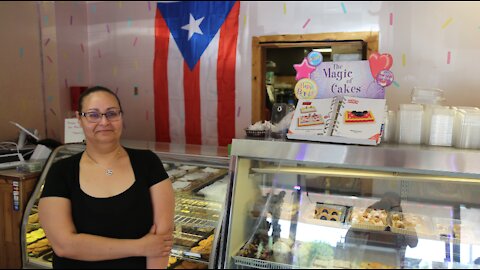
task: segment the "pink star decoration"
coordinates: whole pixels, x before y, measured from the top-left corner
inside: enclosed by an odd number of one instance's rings
[[[304,78],[310,78],[310,74],[315,70],[315,67],[310,66],[308,63],[306,58],[305,57],[301,64],[295,64],[293,65],[296,71],[297,71],[296,78],[297,81]]]

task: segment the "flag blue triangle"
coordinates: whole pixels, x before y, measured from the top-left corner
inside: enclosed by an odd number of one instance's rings
[[[163,17],[182,55],[190,69],[192,71],[202,55],[223,24],[236,1],[180,1],[182,2],[162,3],[157,3],[157,6]],[[191,18],[192,16],[198,28],[191,24]],[[190,29],[196,29],[194,32]]]

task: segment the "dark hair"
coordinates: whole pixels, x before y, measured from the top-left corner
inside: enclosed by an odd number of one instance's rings
[[[82,112],[82,106],[84,98],[90,94],[94,93],[95,92],[106,92],[114,96],[116,99],[120,107],[120,110],[124,111],[122,109],[121,103],[118,97],[114,92],[107,88],[102,86],[94,86],[87,89],[83,92],[81,94],[79,98],[78,105],[78,111],[81,112]]]

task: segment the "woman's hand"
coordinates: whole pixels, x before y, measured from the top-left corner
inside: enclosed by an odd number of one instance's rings
[[[155,234],[156,228],[155,223],[151,228],[150,232],[140,239],[142,241],[143,251],[143,256],[150,257],[168,257],[172,248],[173,244],[173,238],[172,234]]]

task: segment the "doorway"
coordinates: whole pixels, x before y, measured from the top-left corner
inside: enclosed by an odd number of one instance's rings
[[[345,61],[366,60],[371,52],[378,52],[378,32],[355,32],[351,33],[329,33],[302,35],[282,35],[253,37],[252,44],[252,123],[262,120],[270,120],[271,108],[274,103],[290,103],[296,105],[296,98],[294,94],[295,78],[296,72],[292,65],[301,63],[304,57],[311,51],[319,51],[323,57],[323,61]]]

